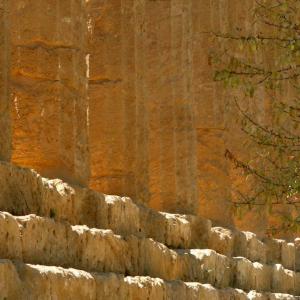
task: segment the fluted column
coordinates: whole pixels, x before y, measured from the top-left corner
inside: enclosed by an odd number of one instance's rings
[[[197,134],[198,160],[199,207],[198,213],[221,224],[228,225],[232,223],[230,183],[228,163],[225,159],[224,155],[226,147],[225,137],[226,133],[224,118],[226,106],[225,101],[226,97],[222,86],[213,82],[213,70],[209,58],[210,52],[215,49],[215,44],[209,32],[217,32],[221,30],[225,31],[228,21],[228,1],[210,0],[199,1],[193,0],[193,30],[194,34],[193,55],[193,80]]]
[[[18,165],[33,168],[45,176],[62,178],[68,181],[83,184],[87,181],[88,171],[87,129],[86,70],[86,20],[85,1],[81,0],[49,1],[45,0],[13,1],[8,1],[9,9],[10,34],[9,38],[11,59],[10,72],[10,87],[12,123],[12,161]]]
[[[193,96],[191,84],[192,76],[191,67],[192,63],[190,21],[189,17],[192,9],[190,3],[182,0],[170,1],[95,1],[89,1],[90,31],[90,87],[89,91],[90,103],[90,141],[92,157],[91,161],[92,175],[90,185],[100,191],[131,196],[144,202],[157,209],[178,212],[194,212],[197,206],[196,155],[196,133],[193,114]]]
[[[133,196],[135,192],[135,175],[133,171],[133,159],[135,148],[135,117],[134,70],[135,66],[134,57],[133,5],[134,1],[98,1],[94,0],[88,2],[89,26],[90,75],[89,80],[90,126],[91,172],[90,186],[102,192]]]

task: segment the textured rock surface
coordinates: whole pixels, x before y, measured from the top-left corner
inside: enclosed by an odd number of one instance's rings
[[[193,113],[192,58],[191,21],[192,1],[112,1],[93,0],[88,2],[89,20],[90,73],[89,84],[90,110],[91,187],[101,192],[132,196],[143,201],[154,208],[172,212],[193,213],[197,212],[198,200],[197,186],[196,131]]]
[[[9,25],[7,16],[8,12],[8,1],[2,0],[0,2],[0,160],[9,160],[11,153],[11,133],[10,110],[9,91],[8,76],[10,59],[8,54],[9,50],[8,49],[9,45],[8,40],[8,31]]]
[[[232,287],[239,288],[245,291],[255,290],[259,292],[265,292],[269,291],[281,293],[296,294],[300,293],[299,279],[300,273],[286,269],[280,264],[269,265],[250,261],[243,257],[230,258],[209,249],[181,249],[175,251],[152,239],[141,238],[134,236],[123,237],[115,234],[110,230],[96,229],[91,229],[83,225],[71,226],[67,223],[57,222],[51,219],[43,218],[32,215],[20,217],[15,217],[7,213],[0,213],[0,258],[19,260],[27,263],[69,267],[73,267],[91,272],[111,272],[136,276],[140,275],[160,278],[164,280],[180,280],[192,282],[208,283],[217,288],[222,289]]]
[[[9,159],[9,146],[12,148],[11,156],[12,161],[20,165],[36,169],[46,176],[63,178],[71,182],[84,183],[88,180],[87,122],[86,37],[87,37],[85,1],[79,0],[73,1],[69,0],[61,2],[53,1],[33,1],[5,0],[0,3],[1,40],[0,57],[1,75],[0,95],[1,99],[0,110],[0,140],[1,144],[0,157]],[[8,120],[11,116],[11,135]]]
[[[243,27],[249,27],[248,15],[254,1],[176,0],[169,1],[131,0],[70,0],[60,1],[38,0],[0,0],[0,300],[61,299],[197,300],[300,299],[300,239],[289,241],[262,237],[268,222],[278,221],[250,213],[242,220],[236,221],[231,209],[232,189],[243,183],[239,174],[231,169],[223,156],[227,146],[247,157],[248,153],[241,147],[243,138],[227,105],[230,95],[211,81],[212,72],[208,57],[214,43],[205,32],[229,28],[238,23]],[[264,117],[267,106],[259,105],[258,117]],[[61,179],[46,179],[34,171],[19,166],[32,167],[44,176]],[[256,233],[234,229],[235,225],[248,230],[252,228]]]
[[[231,29],[238,23],[243,30],[252,27],[249,18],[255,0],[240,1],[180,0],[165,1],[101,0],[70,0],[60,3],[43,0],[24,2],[17,0],[1,0],[0,5],[1,38],[0,55],[0,98],[0,158],[35,169],[45,176],[64,179],[70,182],[89,186],[101,192],[133,197],[156,209],[170,212],[198,214],[212,220],[221,226],[235,225],[244,230],[254,231],[262,238],[269,223],[278,224],[278,218],[268,218],[265,212],[263,218],[257,213],[248,213],[242,221],[236,219],[231,210],[232,191],[242,185],[247,187],[240,174],[229,165],[224,156],[225,149],[229,148],[242,157],[247,158],[250,151],[243,146],[244,137],[236,125],[235,113],[228,103],[230,96],[222,87],[212,81],[212,69],[210,65],[209,52],[216,45],[206,32]],[[268,120],[268,98],[254,107],[259,118]],[[283,208],[284,213],[291,213]]]
[[[0,297],[7,300],[44,299],[70,299],[75,300],[79,299],[98,300],[110,299],[111,300],[123,299],[130,300],[141,300],[145,299],[156,300],[174,299],[193,300],[203,299],[212,300],[244,300],[248,299],[255,300],[295,300],[299,298],[286,294],[258,293],[254,291],[247,293],[241,290],[232,288],[224,289],[216,289],[209,284],[191,283],[179,281],[166,281],[156,278],[138,276],[134,277],[111,273],[90,273],[76,269],[64,269],[60,267],[14,263],[8,260],[0,260]]]
[[[209,220],[194,215],[180,215],[157,212],[143,205],[128,198],[106,195],[87,189],[69,185],[60,180],[47,180],[33,171],[2,162],[0,166],[0,187],[0,210],[9,212],[16,215],[34,214],[45,217],[49,217],[58,221],[67,221],[73,225],[81,224],[102,229],[111,229],[116,233],[125,236],[135,235],[141,237],[148,237],[174,248],[209,248],[229,257],[242,256],[254,262],[273,264],[280,263],[286,268],[300,271],[299,258],[299,243],[288,243],[283,240],[269,239],[261,240],[253,233],[227,229],[220,227],[212,227]]]

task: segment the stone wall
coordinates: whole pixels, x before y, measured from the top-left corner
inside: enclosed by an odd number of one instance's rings
[[[98,191],[111,194],[126,195],[143,202],[158,210],[202,215],[221,225],[237,226],[264,234],[267,224],[267,218],[255,213],[248,213],[243,220],[238,220],[232,213],[233,190],[238,187],[248,188],[241,176],[223,156],[227,148],[247,159],[250,149],[249,144],[246,151],[243,143],[245,138],[237,126],[236,113],[228,104],[232,95],[212,80],[213,71],[209,58],[210,50],[217,46],[207,32],[234,29],[237,23],[245,30],[251,28],[250,17],[253,0],[244,2],[223,0],[174,0],[170,1],[130,0],[101,0],[35,1],[1,0],[0,5],[0,61],[1,65],[0,106],[0,158],[19,165],[36,169],[44,176],[62,178],[69,182],[88,186]],[[260,118],[266,118],[266,106],[264,102],[255,108]]]

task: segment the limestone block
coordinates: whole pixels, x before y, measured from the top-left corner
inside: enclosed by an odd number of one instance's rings
[[[266,292],[271,290],[271,289],[272,267],[268,265],[264,265],[260,263],[254,261],[252,270],[252,274],[248,275],[251,276],[251,289],[253,289],[259,291],[266,291]]]
[[[257,238],[256,234],[249,232],[245,232],[245,233],[247,240],[247,247],[248,253],[247,258],[252,261],[258,261],[256,262],[266,263],[267,255],[267,246],[261,241]]]
[[[41,299],[41,294],[44,299],[81,299],[96,300],[96,284],[93,276],[89,273],[83,271],[72,269],[63,269],[59,267],[32,265],[27,264],[18,266],[18,271],[22,280],[26,292],[29,296],[29,299]]]
[[[220,227],[213,227],[210,232],[208,246],[209,248],[213,249],[219,253],[223,254],[227,256],[231,257],[233,253],[234,238],[234,234],[231,230]]]
[[[199,299],[199,291],[197,290],[193,290],[188,293],[189,288],[188,287],[185,282],[179,281],[171,281],[167,282],[166,283],[166,295],[167,295],[166,299],[177,299],[175,298],[182,299],[190,299],[187,297],[191,297],[191,299]]]
[[[203,293],[205,290],[205,286],[202,285],[202,284],[194,282],[187,282],[185,283],[186,289],[186,299],[197,300],[201,299],[201,292],[203,298]],[[213,296],[213,293],[211,293],[211,296]]]
[[[283,268],[283,266],[279,264],[275,264],[273,267],[272,278],[272,291],[278,293],[284,293],[293,294],[295,290],[295,273],[292,271]]]
[[[240,288],[247,291],[252,289],[252,284],[251,279],[253,275],[253,266],[251,262],[247,259],[242,257],[235,257],[233,258],[234,264],[234,270],[233,268],[234,278],[233,283],[234,287],[239,288]]]
[[[96,285],[96,299],[99,300],[104,300],[108,299],[115,300],[123,300],[129,299],[129,292],[128,288],[125,283],[124,279],[124,275],[121,275],[113,273],[99,274],[101,273],[94,273],[93,275],[95,279]]]
[[[295,257],[295,267],[297,271],[300,271],[300,238],[296,238],[294,242],[295,246],[295,252],[296,250]]]
[[[70,248],[71,255],[77,263],[79,268],[81,268],[92,271],[113,272],[125,274],[126,270],[131,270],[130,253],[126,241],[119,236],[113,234],[112,230],[89,229],[85,226],[72,226],[72,234],[69,239]]]
[[[269,300],[295,300],[298,299],[294,296],[287,294],[278,293],[274,293],[269,295]]]
[[[228,288],[219,291],[219,299],[222,300],[244,300],[249,299],[244,291],[238,289]]]
[[[249,251],[248,248],[248,242],[246,233],[243,231],[235,231],[234,246],[233,252],[233,256],[238,256],[248,258]]]
[[[190,248],[200,248],[198,249],[204,248],[208,248],[208,244],[210,232],[211,231],[212,223],[211,221],[200,216],[187,215],[187,219],[191,225],[191,231],[192,231],[191,235],[192,235]]]
[[[183,267],[182,262],[176,252],[168,248],[164,245],[157,242],[151,239],[141,239],[137,248],[139,252],[133,255],[139,255],[135,257],[137,257],[142,273],[138,274],[150,275],[152,277],[158,277],[162,278],[166,280],[173,280],[177,278],[182,278]],[[133,245],[131,245],[132,250]]]
[[[230,259],[225,256],[218,254],[213,250],[205,249],[206,250],[192,249],[190,250],[183,250],[178,252],[184,257],[184,259],[186,266],[185,277],[183,277],[184,280],[188,280],[197,281],[204,283],[209,283],[219,288],[227,287],[230,286],[232,273]]]
[[[1,212],[0,215],[0,257],[8,259],[18,259],[22,260],[23,256],[22,246],[22,242],[21,237],[19,225],[17,222],[10,214]]]
[[[44,216],[52,218],[58,220],[65,220],[71,223],[80,223],[80,216],[85,215],[85,211],[83,209],[81,214],[76,210],[78,206],[81,202],[81,195],[75,193],[75,189],[71,186],[59,179],[49,180],[45,180],[43,177],[40,187],[40,195],[35,196],[36,205],[40,205],[38,206],[36,214],[41,214]]]
[[[254,291],[250,291],[247,296],[248,296],[248,299],[251,300],[269,300],[269,298],[267,294],[257,293],[259,292]]]
[[[156,212],[156,211],[145,206],[141,206],[140,209],[140,215],[141,229],[145,231],[146,235],[147,236],[151,237],[158,241],[163,242],[165,241],[166,237],[167,224],[164,215]],[[161,228],[158,232],[157,228]]]
[[[171,246],[177,248],[181,247],[182,248],[188,248],[190,245],[192,237],[191,227],[190,224],[187,219],[178,215],[165,213],[161,213],[164,217],[166,225],[164,226],[166,227],[165,232],[165,241],[163,241],[167,246]],[[156,230],[158,227],[155,226]]]
[[[0,262],[0,299],[5,299],[10,300],[17,299],[21,299],[22,295],[24,295],[24,290],[22,290],[22,286],[21,281],[15,267],[11,261],[3,259],[1,259]]]
[[[158,278],[142,277],[125,277],[124,282],[125,286],[128,290],[128,298],[122,298],[125,299],[132,299],[141,300],[145,299],[154,300],[165,299],[166,297],[166,292],[165,285],[164,281]],[[180,297],[180,294],[175,294],[176,296]],[[184,285],[182,282],[182,286],[184,287]],[[185,298],[180,298],[183,299]]]
[[[218,291],[216,288],[209,284],[203,284],[199,286],[200,295],[199,299],[204,299],[219,300],[219,296]]]
[[[141,230],[140,217],[140,212],[139,208],[130,198],[106,195],[104,195],[104,200],[97,202],[101,202],[97,210],[97,226],[100,228],[108,228],[123,235],[127,235],[131,233],[137,233]],[[103,196],[97,192],[96,199]]]
[[[15,218],[20,225],[20,234],[22,242],[23,261],[34,264],[39,264],[69,266],[73,263],[66,260],[68,257],[67,253],[68,249],[67,234],[66,226],[60,223],[56,223],[52,220],[39,217],[35,215]]]
[[[38,203],[37,198],[41,198],[41,192],[40,188],[42,184],[42,180],[35,172],[28,169],[20,168],[8,163],[0,162],[0,171],[2,175],[0,177],[0,206],[2,211],[8,211],[19,215],[33,213],[37,212],[38,208]]]
[[[283,240],[267,238],[264,241],[267,246],[267,262],[270,263],[279,263],[281,260],[282,248]]]
[[[281,252],[282,250],[281,257],[281,262],[284,267],[291,270],[295,270],[295,258],[296,252],[295,245],[294,243],[290,243],[284,242],[282,245],[282,247]]]
[[[298,272],[296,273],[295,274],[295,294],[300,296],[300,273]]]

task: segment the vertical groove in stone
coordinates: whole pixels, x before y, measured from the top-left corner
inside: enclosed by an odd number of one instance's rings
[[[149,142],[148,138],[149,134],[149,129],[148,125],[149,113],[145,104],[146,100],[146,96],[147,84],[145,80],[145,75],[147,71],[145,63],[146,57],[145,58],[146,46],[146,26],[145,21],[146,15],[145,0],[135,1],[134,18],[135,16],[135,63],[136,67],[135,72],[135,83],[136,105],[136,166],[135,170],[136,174],[136,197],[143,202],[148,203],[150,198],[149,181],[149,171],[148,167],[149,163]]]
[[[146,51],[145,55],[146,65],[146,69],[144,75],[144,80],[146,81],[147,87],[145,95],[146,96],[145,103],[149,115],[148,122],[148,128],[149,132],[148,136],[149,150],[148,159],[149,185],[150,199],[149,197],[150,204],[157,203],[155,204],[161,203],[161,186],[160,182],[161,178],[161,157],[163,149],[163,142],[161,138],[162,130],[160,124],[160,114],[162,97],[161,92],[162,92],[159,88],[159,78],[162,76],[159,58],[162,50],[160,47],[160,37],[159,33],[161,24],[163,17],[162,15],[163,11],[163,2],[149,1],[145,1],[145,9],[146,13],[145,17],[146,29]]]
[[[176,1],[180,8],[179,11],[180,16],[178,20],[176,33],[177,42],[176,40],[175,51],[176,72],[178,75],[178,80],[174,83],[173,88],[175,103],[174,101],[175,117],[175,127],[176,159],[176,170],[175,174],[176,178],[176,197],[175,206],[172,210],[178,210],[179,206],[183,207],[186,195],[187,197],[185,189],[187,185],[187,159],[186,120],[186,101],[184,92],[187,81],[186,74],[187,63],[186,50],[186,37],[184,36],[186,27],[185,21],[186,15],[184,1]]]
[[[13,20],[12,33],[10,39],[12,61],[10,71],[11,79],[10,83],[13,105],[12,109],[13,129],[13,146],[12,161],[22,166],[33,168],[45,176],[52,177],[59,177],[68,181],[83,184],[87,181],[88,171],[86,146],[79,146],[86,144],[87,132],[86,125],[86,76],[85,45],[86,33],[85,0],[53,1],[47,0],[22,2],[14,0],[10,2],[9,19]]]
[[[91,158],[91,177],[90,186],[105,193],[113,193],[122,195],[127,194],[125,187],[128,175],[126,156],[126,138],[125,127],[127,116],[124,109],[124,100],[125,88],[128,87],[127,74],[124,74],[125,55],[122,53],[124,40],[122,36],[122,1],[89,1],[88,8],[91,27],[89,36],[90,60],[89,96],[90,106],[90,136]]]
[[[135,197],[136,193],[136,178],[140,175],[136,170],[136,163],[135,159],[137,154],[136,144],[136,110],[135,81],[135,41],[134,4],[135,0],[122,0],[121,5],[122,22],[121,29],[121,40],[122,47],[121,51],[122,61],[122,71],[123,84],[121,97],[123,97],[123,113],[125,117],[124,124],[124,148],[123,150],[125,155],[124,160],[126,163],[126,170],[127,174],[123,181],[123,190],[129,197]]]
[[[160,197],[159,201],[151,200],[150,205],[161,210],[170,210],[175,203],[176,195],[175,149],[174,116],[174,105],[171,88],[171,83],[177,75],[174,72],[174,63],[172,55],[172,45],[171,41],[172,21],[173,16],[172,13],[171,2],[166,1],[160,9],[163,13],[160,17],[159,25],[157,29],[158,31],[159,64],[160,68],[159,74],[160,74],[157,84],[157,88],[160,92],[159,115],[160,118],[159,123],[160,128],[161,128],[159,141],[161,145],[160,162],[161,167],[159,177],[160,175]]]
[[[189,20],[191,4],[178,0],[173,4],[169,1],[138,1],[126,0],[112,1],[89,1],[90,27],[90,86],[89,90],[90,104],[90,135],[92,176],[90,186],[100,191],[108,193],[130,195],[156,208],[171,211],[192,212],[197,204],[197,196],[196,171],[195,130],[193,112],[193,98],[191,85],[192,77],[191,67],[192,61],[191,45],[192,34]],[[114,31],[121,27],[120,36]]]
[[[8,5],[8,0],[1,0],[0,3],[0,160],[10,160],[11,152],[11,128],[10,109],[9,86],[9,82],[8,78],[10,58],[9,51],[9,45],[8,40],[9,36],[9,32]]]
[[[186,45],[187,82],[186,83],[184,96],[186,104],[187,130],[186,128],[187,150],[186,154],[187,162],[187,178],[186,195],[186,199],[183,203],[183,207],[187,207],[185,213],[196,213],[199,205],[198,200],[198,196],[197,166],[197,139],[195,119],[194,104],[195,103],[194,96],[194,88],[193,84],[194,80],[193,63],[193,43],[194,39],[192,15],[193,11],[193,1],[187,1],[185,8],[186,12],[184,23],[186,24],[185,35],[187,36]]]
[[[204,1],[193,1],[194,10],[193,19],[194,42],[193,47],[193,84],[196,109],[198,156],[199,209],[199,214],[212,219],[223,224],[231,224],[230,197],[230,183],[225,159],[224,158],[225,147],[224,134],[224,96],[222,93],[222,88],[213,82],[213,75],[212,68],[209,63],[209,56],[210,52],[215,46],[210,35],[203,32],[217,32],[221,30],[225,30],[224,25],[228,16],[226,8],[227,1],[206,0]]]

